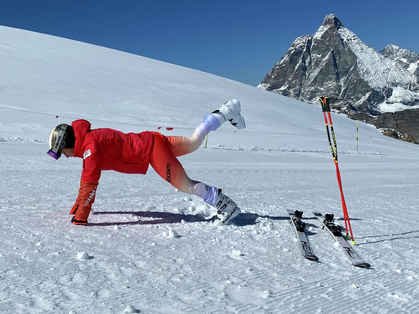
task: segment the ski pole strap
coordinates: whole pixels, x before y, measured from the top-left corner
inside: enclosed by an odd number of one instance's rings
[[[321,97],[319,97],[319,99],[321,103],[322,107],[322,111],[325,112],[330,112],[329,97],[325,96]]]

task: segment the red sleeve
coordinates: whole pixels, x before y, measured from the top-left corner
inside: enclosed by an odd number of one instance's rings
[[[102,154],[100,147],[96,141],[89,141],[83,148],[83,163],[82,180],[86,182],[94,182],[99,181],[101,173],[102,159],[101,153]]]
[[[76,212],[78,208],[78,205],[80,201],[80,190],[79,188],[79,193],[77,198],[73,206],[70,211],[70,214],[74,215]],[[82,182],[82,178],[80,181],[80,187],[81,187],[83,183]]]
[[[96,192],[101,172],[101,153],[100,148],[94,135],[90,137],[86,136],[83,148],[83,168],[80,183],[80,187],[78,196],[74,205],[70,212],[71,214],[75,214],[75,218],[79,220],[87,220],[93,204],[95,200]]]

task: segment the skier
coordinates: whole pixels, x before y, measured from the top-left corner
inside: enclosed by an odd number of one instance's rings
[[[198,181],[190,180],[177,157],[190,153],[198,149],[209,132],[217,129],[227,120],[238,129],[246,128],[245,120],[241,115],[241,106],[239,100],[235,99],[229,101],[207,116],[198,126],[190,137],[172,136],[165,136],[157,132],[125,133],[110,128],[92,129],[90,122],[83,120],[73,121],[71,125],[61,124],[54,128],[51,133],[49,142],[50,148],[47,154],[57,160],[63,153],[67,158],[72,157],[83,158],[83,166],[78,197],[70,212],[73,216],[72,223],[76,225],[87,225],[87,220],[96,196],[97,187],[102,170],[112,170],[124,173],[133,173],[146,174],[149,164],[164,179],[180,191],[199,196],[207,203],[217,209],[216,223],[225,225],[240,213],[240,209],[232,199],[224,194],[222,190]]]

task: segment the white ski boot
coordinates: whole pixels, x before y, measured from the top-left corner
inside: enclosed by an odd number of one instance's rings
[[[241,212],[240,208],[237,205],[232,199],[225,195],[220,190],[216,201],[214,205],[216,207],[217,211],[216,219],[215,223],[219,225],[226,225]]]
[[[244,129],[246,126],[244,118],[241,115],[241,105],[238,99],[234,99],[227,102],[219,108],[220,109],[214,111],[213,114],[217,114],[219,116],[220,112],[224,120],[219,119],[222,124],[224,121],[228,121],[234,126],[238,129]]]

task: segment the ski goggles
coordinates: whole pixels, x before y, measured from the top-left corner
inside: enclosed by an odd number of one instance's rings
[[[50,150],[46,153],[50,156],[56,160],[60,158],[61,154],[61,149],[65,147],[66,139],[66,133],[67,125],[62,125],[58,128],[55,128],[52,132],[50,138]]]
[[[61,154],[60,152],[57,153],[52,151],[52,149],[50,149],[47,153],[48,155],[57,160],[58,159],[60,158]]]

